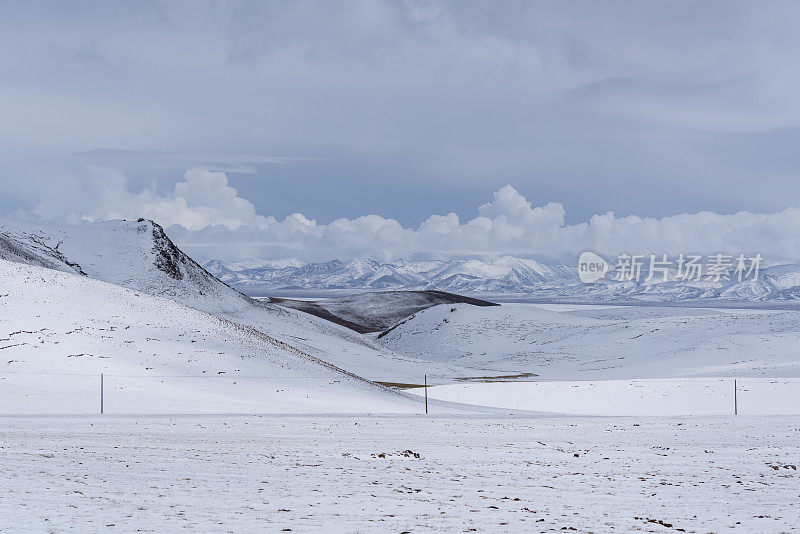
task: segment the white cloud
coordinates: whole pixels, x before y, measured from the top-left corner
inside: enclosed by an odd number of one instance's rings
[[[161,196],[147,187],[137,193],[129,192],[127,176],[114,169],[89,166],[89,180],[73,199],[73,204],[69,205],[70,210],[84,220],[133,219],[142,217],[154,220],[165,226],[178,225],[190,230],[198,230],[209,226],[218,225],[234,231],[245,225],[257,228],[266,228],[269,222],[265,217],[257,215],[253,204],[238,196],[237,190],[229,186],[226,173],[210,171],[204,168],[193,168],[186,171],[182,180],[176,184],[171,194]],[[34,211],[44,216],[64,215],[63,193],[58,189],[45,196]]]
[[[41,202],[38,211],[43,216],[77,214],[84,220],[149,217],[167,228],[179,243],[201,258],[241,259],[248,257],[271,258],[293,256],[306,260],[347,259],[357,257],[392,259],[425,256],[431,257],[519,255],[571,262],[582,250],[592,249],[602,254],[637,253],[761,253],[770,262],[800,261],[800,208],[791,208],[772,214],[742,212],[726,215],[709,212],[682,214],[660,218],[618,217],[612,212],[595,215],[587,222],[571,225],[565,223],[565,208],[556,202],[536,207],[509,184],[494,192],[492,201],[478,207],[478,216],[463,223],[455,213],[431,215],[416,228],[403,227],[398,221],[371,214],[352,219],[341,218],[324,225],[297,212],[281,220],[257,214],[255,206],[229,185],[225,173],[198,168],[188,170],[170,193],[160,195],[148,188],[135,192],[130,192],[125,175],[111,169],[90,168],[89,190],[80,191],[72,200],[85,203],[66,210],[62,191],[55,191]]]

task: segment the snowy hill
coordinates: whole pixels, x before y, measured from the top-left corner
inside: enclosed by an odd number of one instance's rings
[[[76,273],[151,294],[163,296],[208,311],[239,309],[250,300],[219,281],[175,246],[159,225],[143,219],[134,222],[114,221],[65,226],[26,223],[0,219],[0,258]]]
[[[426,368],[432,376],[462,376],[465,371],[453,366],[427,365],[415,359],[400,356],[382,345],[360,335],[348,328],[288,307],[253,300],[222,283],[177,248],[158,226],[149,221],[114,221],[76,225],[58,225],[36,224],[0,219],[0,258],[63,271],[116,284],[136,291],[167,298],[235,323],[255,329],[317,358],[370,379],[390,382],[417,381]]]
[[[105,413],[344,412],[420,412],[420,403],[339,370],[290,345],[265,334],[168,300],[67,272],[0,260],[0,354],[5,356],[0,374],[0,412],[7,413],[96,413],[99,409],[99,375],[104,374]]]
[[[699,309],[628,306],[587,306],[506,304],[500,307],[480,307],[461,305],[440,305],[419,312],[377,337],[386,346],[402,354],[443,364],[447,363],[511,374],[531,373],[542,379],[588,380],[704,376],[743,376],[800,377],[800,312],[792,311]]]

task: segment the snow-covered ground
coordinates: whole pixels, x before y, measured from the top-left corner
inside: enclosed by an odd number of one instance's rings
[[[0,413],[97,413],[100,405],[100,373],[104,374],[104,402],[107,413],[202,413],[373,412],[418,413],[424,409],[418,400],[373,384],[341,370],[271,336],[169,300],[70,273],[0,260],[0,356]]]
[[[226,416],[137,417],[95,416],[75,418],[0,418],[3,482],[0,486],[0,532],[178,531],[221,532],[283,531],[306,532],[522,532],[572,531],[589,532],[791,532],[800,526],[798,458],[800,454],[800,417],[594,418],[490,418]]]
[[[726,378],[686,379],[667,379],[584,381],[540,381],[490,382],[440,385],[428,388],[428,399],[433,399],[515,410],[521,410],[607,416],[614,415],[630,416],[721,415],[737,413],[751,415],[800,415],[800,378],[754,378],[740,379]],[[410,389],[411,393],[422,394],[419,389]]]
[[[536,379],[583,380],[630,379],[676,377],[800,377],[800,312],[788,310],[736,310],[664,307],[506,304],[499,307],[478,307],[462,305],[440,305],[419,312],[377,339],[391,349],[406,356],[438,363],[485,370],[487,375],[494,373],[534,373]]]

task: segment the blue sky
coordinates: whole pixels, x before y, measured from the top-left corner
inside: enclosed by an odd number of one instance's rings
[[[297,212],[320,225],[375,214],[413,230],[433,215],[456,214],[462,223],[479,216],[478,208],[508,184],[535,207],[555,202],[564,208],[563,226],[587,224],[596,213],[660,218],[705,210],[721,214],[783,212],[799,203],[800,69],[796,68],[800,6],[795,2],[678,1],[620,2],[225,2],[3,2],[0,15],[0,212],[29,217],[109,218],[120,215],[122,198],[136,211],[156,213],[157,199],[176,200],[175,187],[190,169],[218,170],[257,216],[281,221]],[[260,246],[240,254],[279,254],[263,244],[279,238],[251,232],[246,241]],[[240,230],[228,215],[202,218],[208,225]],[[211,194],[194,206],[209,214],[216,196]],[[388,255],[365,244],[358,254]],[[194,228],[193,243],[202,243],[204,228]],[[396,254],[428,253],[411,245]],[[308,257],[336,254],[302,250]],[[162,223],[175,225],[175,219],[162,214]]]

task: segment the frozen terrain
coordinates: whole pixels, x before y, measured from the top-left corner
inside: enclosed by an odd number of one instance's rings
[[[101,280],[137,291],[170,299],[235,323],[253,328],[295,348],[334,365],[376,380],[403,382],[417,379],[424,374],[423,362],[394,353],[386,347],[347,328],[297,310],[251,299],[216,279],[176,247],[156,224],[149,221],[114,221],[64,226],[30,223],[0,219],[0,258],[30,265],[50,268],[89,278]],[[464,371],[458,367],[436,364],[426,364],[432,373],[448,376],[462,375]],[[52,286],[48,298],[54,298],[60,288]]]
[[[293,531],[298,532],[566,532],[793,532],[800,524],[798,467],[800,424],[798,417],[642,418],[565,418],[535,419],[384,417],[136,417],[100,416],[76,418],[0,418],[4,484],[0,488],[0,531],[113,532],[117,531],[172,532],[180,530],[207,532]]]
[[[388,347],[410,357],[483,370],[489,375],[501,372],[508,374],[531,373],[537,379],[582,380],[633,379],[675,377],[800,377],[800,312],[788,310],[737,310],[616,306],[586,306],[506,304],[499,307],[479,307],[460,305],[440,305],[417,313],[376,338]]]
[[[382,333],[362,334],[297,310],[253,300],[220,282],[175,247],[157,225],[142,220],[63,228],[0,222],[0,434],[4,484],[0,484],[0,531],[178,531],[459,532],[582,531],[788,532],[799,525],[797,464],[800,423],[797,414],[800,397],[800,312],[785,310],[717,310],[682,308],[518,305],[487,307],[449,303],[418,311]],[[384,295],[346,301],[333,311],[390,320],[398,307]],[[360,376],[405,387],[418,386],[426,374],[431,382],[428,418],[419,387],[402,393],[366,381]],[[542,412],[633,416],[625,418],[570,418]],[[517,415],[465,415],[467,407],[440,401],[482,405],[479,411]],[[742,415],[733,417],[732,377],[740,379],[736,401]],[[102,372],[104,416],[98,413]],[[166,415],[162,414],[274,414],[270,415]]]
[[[424,375],[439,384],[467,377],[510,375],[514,379],[606,380],[675,377],[800,377],[798,328],[800,312],[789,310],[736,310],[629,306],[625,307],[557,306],[511,304],[485,308],[461,304],[447,304],[420,311],[383,334],[361,335],[333,322],[285,306],[255,301],[219,281],[174,246],[158,225],[144,220],[133,222],[118,221],[72,226],[38,225],[0,219],[0,258],[64,271],[78,277],[99,279],[139,292],[164,297],[262,333],[307,354],[368,379],[397,384],[421,384]],[[407,299],[429,293],[389,292],[313,302],[322,311],[369,329],[394,321],[421,304]],[[518,265],[510,261],[498,262],[490,269],[475,262],[458,264],[478,272],[500,273]],[[42,298],[53,298],[59,291],[57,284],[41,294]],[[791,270],[783,273],[786,288],[792,285]],[[292,262],[281,262],[274,268],[292,268]]]
[[[517,410],[603,416],[655,416],[728,415],[736,413],[743,415],[800,415],[800,378],[749,378],[743,379],[719,378],[663,379],[583,381],[500,381],[496,380],[434,386],[428,388],[428,398],[459,403],[469,403],[513,411]],[[409,389],[413,393],[419,394],[419,389]]]
[[[270,336],[169,300],[69,273],[0,260],[0,356],[0,413],[97,413],[100,405],[100,374],[104,373],[105,413],[178,413],[395,412],[421,412],[421,402],[365,381]]]

